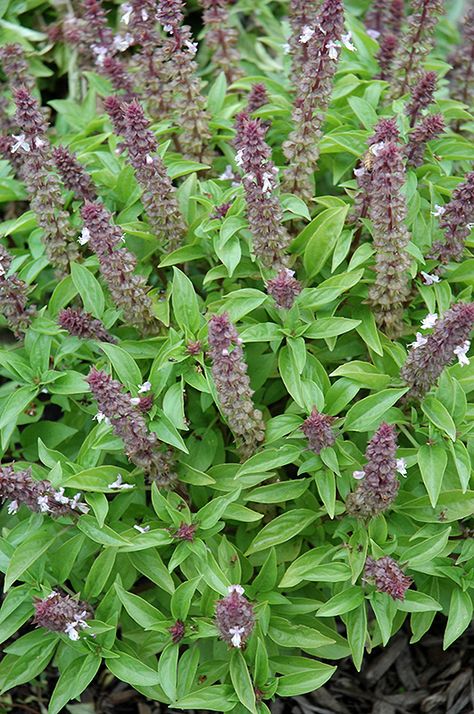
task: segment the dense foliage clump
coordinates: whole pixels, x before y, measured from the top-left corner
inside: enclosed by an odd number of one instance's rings
[[[0,692],[32,680],[47,668],[57,677],[47,711],[56,714],[85,690],[102,667],[149,698],[178,709],[266,713],[271,699],[302,694],[323,686],[346,656],[360,669],[365,651],[384,645],[404,626],[415,643],[429,630],[437,611],[445,617],[444,647],[448,647],[468,628],[473,612],[474,578],[472,455],[474,365],[468,360],[474,317],[474,173],[473,169],[474,13],[436,0],[377,0],[203,1],[157,0],[51,2],[34,0],[1,5],[0,222],[0,499],[0,570],[2,576]]]

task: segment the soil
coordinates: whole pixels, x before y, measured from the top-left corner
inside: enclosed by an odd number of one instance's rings
[[[409,632],[401,630],[385,649],[379,648],[366,656],[360,674],[356,671],[350,659],[338,662],[338,671],[325,686],[310,694],[266,703],[274,714],[474,714],[474,627],[446,651],[442,651],[442,632],[444,623],[441,618],[434,623],[430,633],[417,644],[409,646]],[[126,684],[119,682],[105,669],[83,694],[80,702],[74,702],[64,709],[64,714],[167,714],[168,707],[148,701]],[[55,685],[55,673],[52,669],[30,684],[19,687],[0,698],[0,714],[46,714],[49,693]]]

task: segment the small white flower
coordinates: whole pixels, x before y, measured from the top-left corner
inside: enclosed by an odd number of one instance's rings
[[[122,52],[126,51],[133,43],[133,37],[129,32],[124,35],[116,35],[113,40],[113,46],[117,51]]]
[[[104,46],[92,45],[92,50],[95,56],[95,61],[98,66],[102,66],[106,57],[108,53],[108,48]]]
[[[95,420],[100,424],[103,422],[107,423],[111,423],[110,422],[106,416],[106,415],[99,411],[93,418],[93,420]]]
[[[243,162],[243,149],[240,149],[236,154],[235,158],[235,162],[238,166],[242,166]]]
[[[144,534],[150,531],[150,526],[147,526],[143,527],[139,525],[136,524],[133,526],[139,533]]]
[[[64,504],[70,503],[69,502],[69,498],[65,496],[64,495],[64,488],[62,487],[57,491],[55,492],[54,496],[54,500],[59,503]]]
[[[241,627],[230,627],[229,632],[232,636],[231,641],[233,646],[237,648],[241,648],[242,639],[241,635],[245,632],[245,628]]]
[[[361,470],[355,470],[352,475],[356,480],[360,480],[364,478],[365,476],[365,471]]]
[[[468,223],[467,226],[467,228],[471,231],[474,227],[474,223]]]
[[[342,35],[341,37],[341,41],[345,48],[349,50],[350,51],[357,51],[357,49],[352,42],[352,34],[350,31],[347,33]]]
[[[130,399],[130,403],[134,406],[135,406],[139,405],[141,400],[140,399],[139,397],[133,397]]]
[[[440,282],[440,277],[436,275],[432,275],[427,273],[423,271],[421,271],[421,275],[426,286],[427,285],[432,285]]]
[[[436,323],[438,319],[438,315],[435,313],[429,313],[423,320],[421,324],[421,328],[424,329],[431,329]]]
[[[79,634],[76,628],[77,628],[77,624],[75,622],[71,622],[66,625],[66,626],[64,631],[72,641],[75,641],[79,640]]]
[[[289,54],[291,50],[289,43],[284,43],[282,47],[283,49],[283,53],[285,54]]]
[[[9,504],[7,511],[8,510],[8,515],[13,515],[17,513],[19,508],[18,502],[15,500]]]
[[[318,23],[317,28],[323,35],[326,35],[327,33],[325,29],[324,29],[320,23],[319,25]]]
[[[369,29],[366,31],[368,36],[375,40],[380,36],[380,32],[374,29]]]
[[[185,40],[184,43],[185,46],[192,55],[195,55],[197,52],[198,46],[196,42],[192,42],[191,40]]]
[[[154,160],[152,156],[148,154],[147,154],[145,158],[146,164],[148,165],[152,165],[154,162]]]
[[[118,473],[117,476],[116,481],[110,484],[108,484],[108,488],[122,490],[132,489],[135,486],[131,485],[133,484],[123,483],[123,479],[122,474]]]
[[[85,245],[89,242],[90,238],[90,233],[89,229],[85,226],[84,226],[80,236],[78,239],[79,244],[81,245]]]
[[[380,143],[373,144],[369,149],[369,150],[374,156],[378,156],[381,151],[384,148],[385,144],[384,142],[378,142]]]
[[[221,352],[222,356],[228,356],[229,354],[229,350],[225,348],[221,350],[223,351]]]
[[[434,208],[435,210],[430,212],[432,215],[436,217],[440,217],[446,212],[446,208],[443,206],[436,204],[435,204]]]
[[[238,337],[237,337],[235,341],[237,345],[242,345],[243,343],[243,342],[242,338]]]
[[[167,24],[163,26],[163,30],[168,33],[173,33],[173,26],[169,24]]]
[[[30,144],[26,141],[26,137],[23,133],[19,135],[12,135],[12,138],[16,140],[12,147],[10,148],[11,153],[15,153],[21,148],[23,151],[28,152],[30,151]]]
[[[413,349],[417,349],[419,347],[424,346],[427,342],[427,338],[422,335],[421,333],[417,332],[416,335],[416,340],[408,345],[409,347],[413,347]]]
[[[150,381],[146,381],[141,385],[139,385],[138,389],[138,393],[146,393],[150,391],[152,386]]]
[[[37,499],[37,504],[39,505],[41,513],[42,512],[49,512],[48,497],[44,495],[45,496],[39,496]]]
[[[76,509],[83,513],[88,513],[89,511],[89,507],[85,504],[81,502],[80,501],[82,494],[78,493],[70,500],[70,504],[72,509]]]
[[[141,17],[144,22],[146,22],[147,21],[149,16],[148,15],[147,11],[144,9],[142,9],[141,12]]]
[[[406,477],[407,474],[406,461],[404,458],[398,458],[396,462],[396,469],[398,473],[404,477]]]
[[[302,33],[299,38],[299,42],[302,44],[305,44],[309,42],[309,41],[313,36],[315,32],[315,29],[310,27],[311,26],[304,26],[302,29]]]
[[[48,600],[53,598],[58,595],[58,592],[53,590],[47,597]]]
[[[37,137],[33,139],[35,147],[38,148],[43,148],[46,144],[47,143],[43,140]]]
[[[326,49],[330,50],[329,51],[328,54],[330,59],[335,60],[339,59],[338,58],[338,51],[339,43],[331,40],[330,39],[326,45]]]
[[[235,592],[240,595],[243,595],[245,591],[244,592],[244,588],[240,585],[231,585],[227,587],[228,593],[229,594],[231,594]]]
[[[361,168],[355,168],[353,172],[356,177],[358,178],[362,176],[366,173],[366,171],[364,167],[359,167]]]
[[[264,172],[262,176],[262,189],[264,193],[267,193],[272,191],[273,187],[273,174],[269,172]]]
[[[466,355],[470,348],[471,342],[467,339],[463,344],[458,346],[454,350],[454,354],[458,357],[458,362],[461,367],[466,366],[470,364],[470,360]]]
[[[124,3],[126,4],[122,5],[121,12],[121,21],[126,25],[128,25],[130,21],[131,17],[133,13],[133,7],[128,3]]]
[[[225,170],[219,177],[220,180],[230,180],[235,178],[235,174],[233,172],[231,165],[227,165]]]

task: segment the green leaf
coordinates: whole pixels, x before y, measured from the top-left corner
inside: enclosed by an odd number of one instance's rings
[[[38,391],[37,387],[23,386],[11,393],[8,397],[2,408],[2,412],[0,418],[0,429],[4,429],[6,426],[10,428],[15,425],[19,416],[37,395]]]
[[[446,469],[448,457],[444,447],[436,445],[426,444],[420,447],[418,451],[417,458],[422,478],[429,496],[430,502],[433,508],[436,506],[441,489],[444,474]]]
[[[344,424],[344,428],[348,431],[369,431],[378,427],[390,408],[408,391],[408,387],[401,389],[386,389],[362,399],[349,409]]]
[[[114,344],[105,343],[101,343],[100,347],[109,359],[115,371],[120,382],[130,390],[135,390],[140,385],[142,380],[140,370],[137,364],[131,355],[122,348]]]
[[[464,494],[459,490],[441,492],[437,502],[436,509],[431,506],[429,497],[425,496],[414,499],[412,494],[398,494],[397,501],[393,506],[394,510],[400,511],[418,521],[425,523],[437,523],[442,522],[447,523],[461,520],[471,516],[474,511],[474,491],[468,491]]]
[[[111,466],[98,466],[93,468],[83,470],[76,474],[67,478],[62,485],[65,487],[76,488],[86,491],[95,492],[114,492],[108,485],[115,482],[119,474],[125,477],[128,475],[122,468]]]
[[[337,336],[350,331],[355,328],[360,324],[360,320],[351,319],[339,317],[332,317],[328,318],[322,318],[318,319],[310,325],[308,329],[305,330],[304,334],[305,338],[320,339]]]
[[[10,561],[8,567],[5,577],[4,590],[8,590],[13,583],[17,580],[47,551],[57,537],[50,527],[46,525],[26,538],[14,551]]]
[[[176,589],[171,598],[171,612],[174,619],[185,621],[187,617],[195,591],[201,579],[201,575],[188,581],[181,583]]]
[[[117,546],[130,545],[130,541],[118,534],[107,525],[99,526],[95,518],[86,515],[78,519],[77,524],[78,528],[93,541],[106,546]]]
[[[231,656],[230,667],[230,677],[234,688],[239,700],[248,711],[252,712],[252,714],[256,714],[256,704],[254,688],[247,665],[244,659],[242,652],[238,649],[234,649]]]
[[[238,499],[240,495],[240,488],[238,488],[233,492],[226,496],[221,496],[211,500],[198,511],[195,517],[195,519],[201,529],[208,529],[213,528],[223,515],[228,505]]]
[[[334,640],[325,636],[316,629],[304,625],[300,625],[280,617],[272,617],[268,633],[271,640],[282,647],[291,648],[300,648],[306,650],[313,650],[322,646],[332,644]]]
[[[385,593],[380,593],[375,591],[369,595],[369,597],[374,614],[381,633],[383,646],[387,645],[392,633],[394,619],[397,611],[396,603],[390,596]]]
[[[206,710],[227,712],[235,708],[236,704],[233,688],[227,685],[212,685],[186,695],[173,703],[173,708],[186,709]]]
[[[347,564],[340,562],[333,562],[320,565],[321,555],[320,551],[308,551],[289,566],[279,585],[280,588],[285,588],[297,585],[304,581],[323,582],[342,582],[349,581],[351,577],[351,569]]]
[[[91,653],[73,660],[61,674],[52,693],[48,708],[48,714],[59,714],[65,705],[71,700],[79,697],[96,675],[101,663],[101,657]]]
[[[318,609],[317,614],[318,617],[331,617],[335,615],[341,615],[357,608],[364,602],[364,594],[362,589],[356,586],[352,586],[335,595],[331,598]]]
[[[401,601],[397,601],[397,609],[404,612],[442,611],[442,605],[433,598],[422,592],[409,589],[405,594],[405,599]]]
[[[446,527],[443,533],[426,539],[421,539],[419,542],[403,551],[402,552],[402,560],[407,562],[408,566],[416,569],[416,566],[422,566],[431,561],[443,552],[448,542],[451,531],[451,527]]]
[[[337,669],[337,667],[312,660],[313,667],[298,673],[284,675],[278,679],[277,694],[282,697],[288,697],[295,696],[311,692],[323,686],[331,677]]]
[[[431,396],[427,396],[421,403],[422,410],[431,422],[437,427],[447,434],[453,442],[456,441],[456,426],[451,416],[446,408],[439,400]]]
[[[286,542],[302,531],[316,519],[317,515],[316,513],[307,509],[295,509],[282,514],[278,516],[263,528],[255,537],[247,550],[246,555],[258,552],[279,544]]]
[[[223,106],[227,89],[227,84],[224,72],[221,72],[209,90],[207,100],[207,108],[213,116],[219,113]]]
[[[165,619],[163,614],[156,608],[138,595],[128,592],[116,582],[114,586],[118,596],[122,604],[130,617],[142,627],[146,630],[161,622]]]
[[[83,265],[77,262],[71,262],[71,275],[72,281],[83,302],[85,310],[100,319],[104,313],[105,305],[105,298],[101,286],[93,274]]]
[[[347,613],[343,618],[346,625],[347,634],[347,638],[351,651],[354,664],[359,673],[361,670],[367,635],[367,616],[365,600],[361,605]]]
[[[201,322],[201,318],[198,301],[193,285],[189,278],[178,268],[174,267],[173,270],[172,298],[173,312],[177,323],[185,332],[188,331],[194,334],[198,332]]]
[[[306,236],[304,244],[304,250],[303,261],[305,269],[309,277],[318,274],[328,259],[338,240],[344,226],[346,216],[348,210],[348,206],[343,207],[329,208],[318,215],[304,230]],[[300,236],[295,240],[299,241]]]
[[[161,653],[158,664],[158,670],[161,687],[168,698],[173,702],[177,696],[177,668],[179,652],[179,644],[169,643]]]
[[[106,662],[107,667],[111,672],[115,676],[120,680],[134,686],[151,686],[160,684],[159,672],[144,664],[138,659],[126,653],[118,653],[119,657],[107,658]]]
[[[468,592],[464,592],[459,588],[455,587],[452,592],[448,613],[448,619],[444,635],[443,644],[443,650],[446,650],[455,640],[459,638],[471,623],[473,614],[473,603],[471,597]]]

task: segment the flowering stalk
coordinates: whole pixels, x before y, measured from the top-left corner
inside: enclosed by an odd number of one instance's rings
[[[300,38],[304,32],[304,28],[311,28],[316,27],[318,11],[320,3],[314,0],[290,0],[289,11],[289,19],[291,30],[291,34],[289,38],[287,51],[288,49],[292,56],[292,64],[295,69],[301,67],[303,62],[307,60],[307,47],[306,43],[301,43]]]
[[[432,251],[428,257],[440,260],[444,265],[450,261],[461,261],[466,239],[469,235],[474,223],[474,171],[470,171],[466,176],[465,180],[453,191],[451,199],[445,206],[440,209],[440,219],[439,223],[445,237],[444,241],[438,241],[433,244]]]
[[[17,338],[20,338],[29,326],[31,321],[31,317],[37,312],[35,306],[28,306],[28,290],[27,286],[15,273],[7,275],[11,265],[12,257],[4,247],[0,244],[0,310],[5,317],[9,326],[12,330]]]
[[[250,114],[255,111],[269,102],[267,91],[265,85],[262,83],[256,83],[252,85],[247,101],[246,113]]]
[[[80,501],[80,492],[71,498],[64,495],[64,488],[54,489],[50,482],[46,480],[37,480],[32,477],[30,469],[23,470],[14,472],[13,465],[0,467],[0,499],[9,501],[8,514],[15,514],[19,509],[21,505],[25,505],[30,511],[38,513],[47,513],[54,517],[72,515],[76,516],[89,510],[86,504]]]
[[[278,308],[283,309],[290,309],[293,305],[295,299],[302,289],[302,285],[298,280],[294,278],[294,271],[284,268],[278,274],[275,278],[268,280],[266,285],[267,293],[273,297]]]
[[[413,13],[408,19],[408,26],[400,41],[396,58],[394,64],[395,71],[392,86],[392,93],[394,97],[399,97],[407,92],[420,73],[423,62],[431,50],[434,42],[434,31],[440,15],[443,10],[443,0],[412,0]]]
[[[410,127],[414,126],[420,113],[430,105],[433,101],[437,80],[437,73],[433,71],[422,73],[417,83],[413,88],[411,92],[411,99],[406,108],[406,112],[410,119]]]
[[[402,328],[403,312],[403,305],[409,294],[409,285],[407,272],[410,262],[406,249],[410,236],[405,224],[407,210],[405,197],[402,191],[405,179],[405,173],[401,148],[393,141],[371,146],[374,153],[371,181],[373,193],[369,208],[369,216],[372,223],[373,241],[375,249],[375,266],[376,278],[369,291],[369,303],[373,309],[379,327],[392,336],[399,334]]]
[[[52,152],[55,165],[66,188],[74,193],[77,198],[84,201],[87,200],[93,201],[96,197],[96,193],[90,176],[77,159],[76,155],[64,146],[58,146],[53,148]]]
[[[153,312],[152,302],[147,293],[149,289],[143,277],[134,273],[137,258],[124,247],[120,247],[124,239],[120,228],[112,224],[112,217],[108,210],[100,203],[85,202],[81,214],[84,222],[81,243],[89,243],[90,247],[98,257],[101,274],[108,286],[113,299],[117,307],[123,310],[125,319],[143,333],[154,332],[157,327],[157,322]]]
[[[31,198],[30,203],[39,225],[43,230],[43,238],[47,254],[50,261],[60,276],[67,272],[68,262],[77,258],[77,248],[75,242],[75,234],[69,220],[69,214],[64,210],[60,182],[54,171],[54,164],[52,160],[50,146],[46,132],[46,124],[37,101],[24,86],[13,92],[17,109],[15,119],[22,133],[17,139],[17,143],[11,148],[12,152],[21,151],[21,155],[24,160],[24,179]]]
[[[89,628],[89,626],[86,621],[93,617],[93,611],[89,604],[67,595],[65,595],[56,591],[52,591],[48,597],[41,599],[36,599],[34,606],[35,606],[34,624],[40,627],[44,627],[54,632],[66,633],[71,640],[76,641],[80,639],[80,631]]]
[[[124,392],[122,384],[103,371],[99,371],[94,366],[86,379],[98,404],[99,410],[98,420],[108,419],[112,426],[114,433],[123,440],[126,454],[130,461],[143,470],[149,479],[164,487],[170,486],[177,478],[174,468],[173,457],[171,450],[163,451],[160,443],[155,434],[149,431],[142,413],[138,407],[141,398],[133,398],[128,392]]]
[[[314,27],[307,27],[299,39],[300,43],[307,45],[305,62],[301,64],[297,81],[297,92],[292,117],[294,127],[283,147],[284,153],[289,165],[284,174],[284,190],[296,194],[305,200],[310,200],[313,194],[313,175],[319,155],[318,143],[322,133],[322,126],[329,103],[333,80],[336,70],[339,53],[338,45],[343,33],[344,11],[342,0],[325,0],[318,13]]]
[[[425,116],[414,128],[409,137],[409,141],[406,148],[407,164],[416,167],[421,166],[423,163],[425,150],[427,142],[437,138],[445,131],[445,124],[443,116],[439,114]]]
[[[60,311],[58,318],[58,324],[71,335],[79,337],[83,339],[93,339],[103,342],[116,343],[117,339],[108,332],[103,324],[99,319],[95,319],[92,315],[84,311],[71,308],[67,308]]]
[[[201,0],[204,9],[203,20],[207,45],[212,54],[212,62],[219,72],[224,71],[227,82],[231,84],[244,74],[239,66],[240,56],[237,46],[238,38],[238,31],[229,24],[229,0]]]
[[[379,64],[381,72],[377,77],[385,81],[390,81],[392,76],[393,69],[392,68],[399,41],[396,35],[389,33],[383,35],[380,41],[380,48],[376,58]]]
[[[392,0],[392,2],[387,2],[387,0],[373,0],[365,18],[365,23],[370,35],[376,39],[380,36],[384,36],[387,32],[398,33],[400,29],[404,11],[404,5],[403,0]]]
[[[472,8],[466,13],[463,23],[461,37],[461,43],[450,56],[449,60],[453,68],[448,75],[450,82],[450,92],[452,97],[470,106],[471,106],[474,98],[474,8]]]
[[[194,59],[197,50],[197,46],[193,39],[189,26],[183,24],[183,0],[160,0],[158,8],[158,19],[168,36],[165,47],[166,59],[166,74],[167,88],[173,100],[173,107],[183,130],[177,140],[178,149],[188,158],[201,161],[207,157],[207,146],[211,135],[209,129],[209,116],[206,109],[206,100],[202,94],[202,83],[197,74],[197,64]]]
[[[150,128],[141,106],[136,100],[122,107],[124,119],[125,141],[129,160],[134,169],[138,181],[143,190],[142,199],[150,225],[158,238],[172,249],[176,248],[181,244],[185,230],[184,224],[177,201],[175,189],[168,175],[163,161],[157,153],[158,145],[155,137]]]
[[[35,87],[35,81],[29,71],[28,64],[26,60],[23,48],[17,44],[7,44],[0,49],[0,60],[5,74],[11,87],[15,87],[24,86],[30,93],[34,91]]]
[[[228,421],[229,425],[237,440],[237,445],[243,459],[249,458],[255,451],[264,438],[265,427],[262,414],[254,405],[252,399],[253,393],[247,373],[247,366],[245,362],[242,347],[242,342],[234,326],[226,313],[212,316],[209,322],[209,352],[212,362],[212,374],[223,414]]]
[[[308,442],[308,448],[316,454],[319,454],[324,447],[332,446],[335,442],[335,435],[332,427],[333,417],[321,413],[314,407],[311,414],[303,423],[301,428]]]
[[[404,600],[406,591],[412,583],[412,579],[405,575],[396,561],[389,556],[385,556],[378,559],[374,559],[369,556],[366,560],[363,578],[373,580],[377,591],[388,594],[395,600]]]
[[[241,649],[240,648],[244,647],[255,625],[255,620],[253,606],[243,594],[244,590],[242,586],[238,585],[232,585],[228,587],[228,595],[217,601],[216,605],[215,622],[220,634],[221,638],[232,647]]]
[[[277,187],[276,178],[277,170],[271,159],[271,149],[265,141],[266,127],[257,119],[249,119],[245,116],[239,125],[239,129],[235,142],[237,149],[236,163],[241,167],[244,173],[242,181],[245,193],[247,205],[247,215],[249,226],[253,239],[253,251],[266,267],[278,268],[286,263],[284,253],[290,241],[290,237],[281,222],[282,216],[282,208],[278,197],[275,192]]]
[[[466,354],[470,346],[469,337],[474,325],[474,303],[455,303],[435,324],[433,332],[427,336],[418,333],[416,341],[412,344],[406,361],[401,371],[401,378],[411,387],[406,397],[421,399],[436,383],[444,368],[456,357],[461,365],[470,364]]]
[[[368,462],[363,471],[353,473],[358,478],[362,478],[357,490],[349,495],[346,502],[346,507],[349,514],[361,518],[371,518],[388,509],[396,497],[399,487],[399,482],[397,476],[397,461],[395,457],[397,445],[396,435],[394,427],[383,422],[368,444],[365,455]]]

